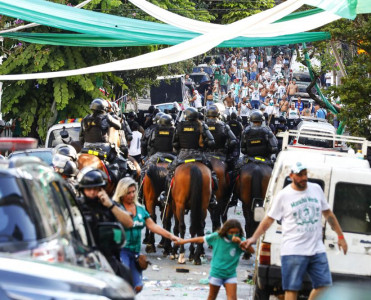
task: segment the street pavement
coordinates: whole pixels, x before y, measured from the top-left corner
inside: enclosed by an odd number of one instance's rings
[[[157,253],[147,255],[152,264],[144,273],[144,286],[143,291],[135,298],[139,300],[163,300],[164,298],[181,299],[207,299],[208,291],[209,287],[207,278],[208,278],[212,256],[212,251],[204,244],[206,255],[201,266],[196,266],[191,262],[187,261],[185,265],[178,264],[176,260],[171,260],[167,257],[162,257],[162,249],[157,248]],[[246,282],[248,275],[253,275],[255,255],[249,260],[241,260],[237,269],[238,285],[238,289],[237,293],[238,299],[253,299],[254,287],[250,280],[250,284]],[[244,228],[245,223],[242,212],[241,202],[238,207],[229,209],[228,218],[238,219]],[[206,224],[205,233],[211,233],[211,221],[208,214]],[[217,300],[226,299],[225,289],[221,287]],[[190,238],[189,231],[189,213],[186,217],[187,232],[185,238]],[[188,269],[189,273],[180,273],[176,272],[176,268],[181,268]],[[188,257],[189,253],[188,251],[189,243],[186,246],[186,256]],[[156,235],[156,245],[160,240],[160,236]],[[142,248],[142,253],[145,253],[144,244]],[[141,236],[144,237],[144,230]]]

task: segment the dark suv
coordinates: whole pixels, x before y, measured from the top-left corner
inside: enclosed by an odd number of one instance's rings
[[[18,257],[30,257],[49,262],[68,262],[72,264],[107,271],[113,273],[112,269],[104,256],[98,251],[96,245],[101,241],[94,241],[93,236],[80,210],[79,206],[64,180],[37,157],[16,157],[12,159],[0,161],[0,252],[5,252]],[[116,223],[106,223],[98,228],[103,240],[107,241],[107,236],[115,236],[114,246],[122,247],[125,239],[121,224]]]

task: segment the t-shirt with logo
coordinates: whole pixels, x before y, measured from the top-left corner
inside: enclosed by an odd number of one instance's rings
[[[289,185],[280,191],[275,198],[268,214],[268,216],[276,220],[282,220],[282,230],[283,238],[281,246],[281,255],[294,255],[311,256],[320,253],[327,252],[322,241],[322,211],[328,210],[329,206],[326,200],[323,192],[321,188],[318,184],[308,182],[306,190],[302,191],[295,190]]]
[[[213,247],[211,265],[210,276],[221,279],[225,279],[232,278],[237,276],[236,271],[239,261],[241,254],[243,251],[238,244],[231,241],[226,238],[219,236],[218,231],[206,236],[205,237],[205,242],[209,245]],[[242,237],[241,240],[245,240]]]
[[[142,230],[145,226],[146,219],[150,217],[149,213],[148,213],[144,207],[140,205],[136,205],[136,214],[133,218],[133,226],[130,228],[125,228],[126,242],[124,248],[134,252],[136,253],[140,253],[142,243],[141,238],[141,232]]]

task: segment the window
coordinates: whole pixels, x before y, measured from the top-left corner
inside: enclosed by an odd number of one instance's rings
[[[324,192],[324,182],[322,180],[313,178],[308,178],[308,181],[314,183],[319,184],[322,189]],[[290,177],[288,175],[285,179],[284,185],[283,188],[287,186],[287,185],[292,183],[292,181]]]
[[[339,182],[335,187],[334,212],[341,226],[343,231],[348,232],[364,234],[371,234],[371,194],[371,186],[367,185]]]

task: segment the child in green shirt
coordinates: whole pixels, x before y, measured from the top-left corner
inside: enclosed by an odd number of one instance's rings
[[[240,245],[241,241],[245,240],[242,227],[239,221],[234,219],[230,219],[225,222],[220,230],[209,235],[205,236],[192,238],[183,240],[179,240],[176,244],[196,243],[201,243],[205,242],[209,245],[213,247],[212,252],[211,269],[209,279],[209,291],[208,300],[216,299],[221,285],[224,285],[228,299],[237,299],[237,278],[236,269],[238,265],[240,257],[243,252],[239,245]],[[250,253],[254,251],[252,248],[249,248]]]

